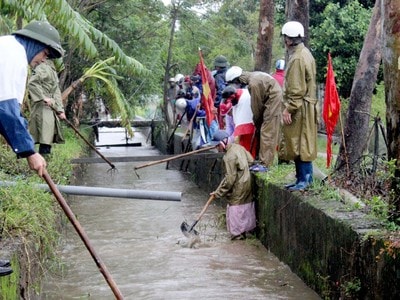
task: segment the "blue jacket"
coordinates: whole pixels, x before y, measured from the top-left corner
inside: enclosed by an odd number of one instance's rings
[[[198,97],[192,100],[185,100],[187,101],[187,105],[186,109],[187,113],[187,119],[190,121],[194,115],[195,114],[197,105],[201,102],[200,97]],[[204,109],[198,109],[195,117],[205,117],[206,114]],[[198,127],[196,122],[193,122],[193,129],[195,129]]]
[[[5,138],[7,142],[12,148],[12,150],[16,153],[18,158],[25,158],[35,153],[34,142],[27,128],[27,120],[21,115],[20,106],[17,99],[6,100],[0,101],[0,134]]]
[[[225,68],[218,70],[215,76],[214,75],[216,87],[216,97],[214,102],[214,106],[218,108],[222,100],[222,91],[225,89],[226,85],[225,76],[227,69],[228,68]]]

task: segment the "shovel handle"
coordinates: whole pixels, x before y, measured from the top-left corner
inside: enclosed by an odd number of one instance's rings
[[[195,222],[197,225],[197,223],[202,217],[211,203],[215,198],[215,195],[211,195],[205,205],[200,213],[197,218]],[[192,227],[194,227],[193,225]]]
[[[90,143],[80,132],[68,119],[64,119],[64,120],[74,131],[86,144],[100,156],[103,160],[109,164],[112,169],[116,169],[115,165],[111,163],[108,159],[97,150],[95,146]],[[52,106],[49,107],[57,114],[57,110]]]

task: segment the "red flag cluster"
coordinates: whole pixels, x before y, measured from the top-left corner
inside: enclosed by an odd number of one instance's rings
[[[330,53],[328,53],[328,67],[326,79],[325,92],[323,112],[323,119],[325,123],[326,130],[327,136],[327,168],[329,168],[331,162],[332,156],[332,150],[331,146],[332,142],[332,136],[340,114],[340,101],[336,86],[333,69]]]
[[[202,84],[202,104],[205,110],[206,114],[206,121],[208,126],[210,126],[212,120],[216,118],[215,117],[212,110],[214,106],[214,102],[212,97],[211,90],[209,84],[208,76],[209,76],[205,65],[203,59],[201,50],[199,48],[200,64],[200,69]]]

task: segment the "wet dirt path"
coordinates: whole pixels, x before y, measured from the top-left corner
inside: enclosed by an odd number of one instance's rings
[[[220,218],[226,209],[215,204],[211,205],[196,228],[200,233],[200,242],[193,248],[188,247],[188,240],[180,230],[180,225],[184,220],[191,224],[201,210],[208,198],[208,194],[201,190],[183,174],[175,170],[167,170],[165,163],[138,170],[139,179],[132,168],[140,163],[114,163],[119,171],[112,176],[107,172],[108,164],[91,164],[87,166],[85,174],[74,185],[80,185],[116,188],[182,192],[182,202],[79,196],[69,196],[68,200],[95,249],[126,299],[321,299],[282,263],[255,239],[236,241],[231,241],[225,227],[220,225]],[[49,274],[39,299],[114,299],[113,293],[82,242],[71,225],[67,223],[60,256],[65,268],[63,274]],[[133,142],[141,141],[145,147],[124,147],[100,148],[102,155],[109,156],[159,155],[158,151],[145,144],[145,137],[137,134]],[[122,132],[118,138],[116,133],[104,133],[100,134],[100,141],[110,143],[111,135],[116,143],[125,137]]]

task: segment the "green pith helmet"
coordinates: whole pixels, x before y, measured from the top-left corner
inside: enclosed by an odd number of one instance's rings
[[[19,35],[27,37],[40,42],[44,44],[49,47],[50,53],[48,57],[52,59],[55,58],[59,58],[63,56],[64,52],[61,45],[60,38],[58,31],[51,25],[45,21],[32,21],[24,27],[24,28],[13,33],[15,35]]]
[[[218,55],[215,59],[214,62],[214,66],[217,67],[227,67],[228,65],[228,61],[226,57],[222,55]]]

